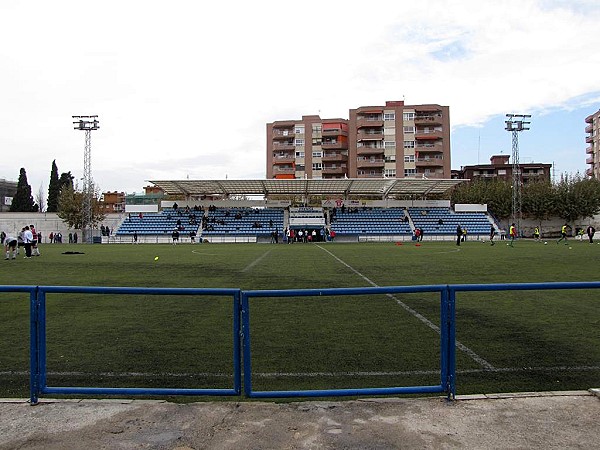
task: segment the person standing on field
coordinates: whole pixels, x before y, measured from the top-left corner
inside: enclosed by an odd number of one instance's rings
[[[586,232],[587,234],[589,239],[589,243],[592,244],[593,244],[593,237],[595,233],[595,229],[591,224],[587,227]]]
[[[515,224],[516,223],[512,223],[509,229],[510,242],[509,246],[514,247],[514,241],[516,238],[517,234],[517,230]]]
[[[491,225],[490,232],[490,233],[489,237],[491,246],[494,246],[495,244],[494,239],[496,232],[494,225]]]
[[[456,241],[456,245],[459,246],[463,235],[463,231],[461,226],[462,225],[458,224],[456,230],[457,239]]]
[[[29,226],[25,226],[25,228],[23,234],[23,243],[25,248],[25,252],[26,254],[24,258],[30,259],[32,255],[32,251],[33,235],[31,231],[30,230]]]

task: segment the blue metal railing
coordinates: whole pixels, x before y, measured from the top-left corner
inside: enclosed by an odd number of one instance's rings
[[[37,403],[39,397],[46,394],[117,395],[131,396],[136,395],[241,395],[242,377],[242,356],[243,367],[244,395],[256,398],[382,395],[433,393],[444,393],[451,399],[455,397],[456,359],[456,325],[455,308],[457,292],[473,292],[519,290],[559,290],[600,289],[600,282],[556,282],[552,283],[528,283],[406,286],[334,289],[272,290],[243,291],[239,289],[144,288],[120,287],[1,286],[0,292],[14,292],[29,293],[30,301],[30,399],[32,404]],[[407,294],[422,292],[440,292],[440,384],[427,386],[408,386],[377,388],[264,391],[253,391],[252,386],[252,363],[250,309],[251,299],[257,298],[298,297]],[[130,388],[74,387],[47,387],[46,350],[46,297],[48,293],[116,294],[131,295],[225,296],[233,298],[233,387],[229,389]]]
[[[16,286],[0,286],[0,292],[30,292],[30,400],[32,404],[37,403],[39,397],[46,394],[103,395],[122,395],[126,396],[141,395],[187,395],[191,396],[202,395],[229,396],[241,394],[241,356],[239,334],[240,336],[240,301],[241,291],[237,289],[204,289],[182,288],[152,288],[108,287],[40,286],[36,287]],[[47,293],[61,293],[141,295],[155,295],[216,296],[233,297],[233,387],[229,389],[153,388],[115,388],[93,387],[53,387],[47,385],[46,348],[46,297]]]
[[[444,285],[397,287],[347,288],[284,290],[242,291],[242,314],[244,365],[244,390],[247,397],[259,398],[304,397],[378,395],[441,393],[446,393],[450,396],[454,396],[454,362],[450,347],[454,345],[451,338],[454,334],[455,315],[453,302],[450,302],[448,287]],[[342,389],[271,391],[256,391],[252,389],[250,305],[250,298],[271,297],[300,297],[394,294],[421,293],[424,292],[439,292],[441,300],[440,334],[441,358],[440,384],[428,386],[417,386],[374,388]]]

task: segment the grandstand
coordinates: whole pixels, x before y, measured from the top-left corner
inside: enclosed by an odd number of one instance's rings
[[[444,192],[461,180],[343,180],[261,180],[233,181],[152,181],[168,194],[187,197],[178,205],[172,201],[163,201],[158,212],[138,213],[133,209],[125,216],[116,233],[116,241],[129,241],[135,231],[143,242],[169,242],[171,233],[176,227],[183,238],[194,230],[202,241],[215,242],[268,242],[275,231],[282,241],[288,229],[315,231],[322,237],[334,231],[337,240],[350,242],[380,240],[408,240],[413,238],[416,228],[422,229],[425,239],[453,239],[457,225],[467,229],[469,236],[478,237],[487,236],[494,221],[488,214],[485,205],[454,211],[447,200],[438,201],[418,200],[398,200],[389,196],[409,195],[413,196]],[[269,201],[269,196],[274,194],[280,198],[302,196],[305,200],[313,196],[321,196],[321,206],[307,206],[293,207],[291,200]],[[261,195],[265,200],[230,200],[231,195]]]
[[[449,208],[440,207],[432,208],[420,208],[412,207],[408,209],[414,228],[419,228],[423,230],[425,236],[435,236],[456,235],[457,226],[467,230],[468,235],[485,236],[489,235],[490,227],[494,222],[492,218],[485,212],[456,212]]]

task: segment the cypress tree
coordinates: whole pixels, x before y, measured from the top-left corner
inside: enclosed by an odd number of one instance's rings
[[[47,210],[49,212],[58,212],[58,202],[60,191],[61,186],[59,182],[58,169],[55,160],[52,163],[52,167],[50,176],[50,180],[48,189]]]
[[[21,168],[15,196],[12,201],[10,209],[11,212],[38,212],[38,205],[34,201],[31,191],[31,187],[28,183],[25,169]]]

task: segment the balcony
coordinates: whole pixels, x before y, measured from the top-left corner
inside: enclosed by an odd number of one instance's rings
[[[294,154],[290,154],[288,155],[277,155],[273,157],[272,162],[274,164],[288,164],[288,165],[296,161],[295,160]]]
[[[594,156],[591,156],[586,159],[586,164],[593,164],[594,162]]]
[[[276,174],[294,174],[295,172],[295,168],[293,167],[284,167],[274,166],[273,169],[273,173]]]
[[[421,125],[422,126],[426,126],[431,125],[433,126],[442,124],[442,118],[441,114],[436,114],[432,115],[415,115],[414,121],[417,126]]]
[[[373,174],[357,174],[357,178],[383,178],[383,172],[377,172]]]
[[[594,137],[592,136],[587,136],[585,140],[586,143],[593,143],[593,141]]]
[[[592,124],[593,122],[593,115],[590,115],[586,117],[585,122],[588,123]]]
[[[348,157],[349,156],[339,153],[323,153],[322,160],[324,162],[326,162],[347,161]]]
[[[344,164],[340,166],[323,166],[322,171],[322,175],[329,174],[327,175],[343,174],[347,173],[347,168]]]
[[[443,144],[441,143],[419,143],[415,145],[415,151],[420,152],[418,153],[431,152],[442,153],[443,151]]]
[[[377,131],[379,132],[358,133],[357,136],[357,141],[379,141],[383,140],[384,136],[383,131]]]
[[[415,137],[416,140],[434,140],[441,139],[443,138],[442,133],[441,131],[430,131],[416,130]]]
[[[324,129],[326,130],[322,130],[322,136],[348,136],[348,132],[344,130],[338,129]]]
[[[586,175],[592,177],[594,176],[593,168],[590,168],[586,169]]]
[[[588,154],[592,154],[596,153],[594,152],[594,148],[593,146],[589,146],[587,147],[586,148],[586,153]]]
[[[382,147],[358,147],[357,150],[357,155],[374,155],[383,154],[384,152],[384,148]]]
[[[383,127],[383,123],[384,123],[382,118],[377,119],[369,118],[359,118],[356,123],[357,129],[368,127],[372,128],[373,127]]]
[[[274,142],[271,148],[275,151],[291,151],[295,149],[295,145],[294,145],[293,141],[291,142]]]
[[[427,167],[443,167],[443,163],[444,163],[442,158],[429,158],[425,157],[427,158],[417,158],[416,161],[416,166]]]
[[[591,124],[587,126],[586,125],[585,132],[587,133],[591,133],[593,130],[593,125]]]
[[[321,147],[323,150],[328,149],[347,149],[348,147],[346,142],[339,141],[333,142],[327,142],[323,141],[321,144]]]
[[[362,159],[358,158],[357,161],[357,168],[383,168],[385,164],[384,160],[382,159],[376,158]]]
[[[285,139],[294,138],[295,134],[293,129],[274,129],[272,134],[272,138],[277,140],[281,139]]]

